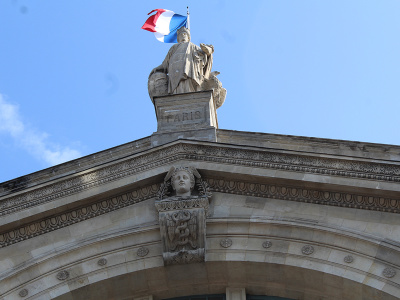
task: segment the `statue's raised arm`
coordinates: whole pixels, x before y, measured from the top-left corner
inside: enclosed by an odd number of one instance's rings
[[[213,90],[213,95],[217,108],[221,106],[225,99],[226,91],[222,86],[221,82],[217,78],[218,72],[211,72],[213,60],[214,46],[200,43],[200,47],[190,42],[190,32],[188,28],[183,27],[178,30],[178,43],[173,45],[168,52],[162,64],[152,70],[149,77],[149,93],[152,100],[156,96],[160,96],[170,94],[176,94],[201,91],[209,90]]]

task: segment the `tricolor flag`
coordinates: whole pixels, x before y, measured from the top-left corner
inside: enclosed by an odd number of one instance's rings
[[[145,23],[141,28],[149,31],[154,33],[156,38],[160,41],[166,43],[177,43],[177,30],[182,27],[186,25],[188,17],[176,14],[172,11],[163,9],[155,9],[148,14],[155,12],[157,13],[148,18]]]

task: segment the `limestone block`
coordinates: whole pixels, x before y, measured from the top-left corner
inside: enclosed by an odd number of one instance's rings
[[[133,300],[153,300],[153,296],[151,295],[147,295],[149,296],[144,296],[136,298],[133,298]]]
[[[378,279],[368,276],[367,276],[363,282],[363,284],[365,284],[378,290],[382,290],[386,283],[380,280],[376,280]]]
[[[229,216],[230,212],[230,207],[226,205],[216,205],[212,206],[212,211],[210,211],[212,216],[213,217],[218,218],[225,217]]]
[[[205,261],[226,261],[226,251],[216,251],[208,250],[206,253]],[[206,248],[209,249],[211,248]]]
[[[226,256],[226,260],[229,261],[244,261],[246,256],[244,252],[231,252],[227,251]]]
[[[264,261],[265,257],[266,254],[262,252],[246,252],[245,255],[245,259],[243,260],[247,261],[260,262]]]
[[[44,299],[53,299],[59,296],[62,296],[62,299],[65,300],[74,300],[73,295],[70,293],[67,285],[63,285],[51,290],[48,294],[49,298],[43,298]],[[41,295],[38,299],[37,297],[38,300],[40,299],[45,295]]]
[[[115,277],[113,276],[118,276],[124,274],[126,274],[128,271],[128,265],[126,264],[122,264],[124,265],[118,265],[110,267],[107,268],[107,269],[108,278]]]
[[[246,300],[246,295],[245,288],[233,288],[227,287],[226,290],[226,300]]]
[[[387,283],[383,286],[382,291],[384,292],[393,295],[394,297],[389,298],[389,295],[387,295],[388,299],[400,299],[400,293],[399,289],[391,284],[387,284]]]
[[[139,259],[141,260],[131,261],[126,264],[126,268],[128,272],[134,272],[145,269],[145,263],[143,259]]]
[[[281,253],[267,252],[265,256],[265,260],[264,261],[265,263],[278,264],[285,264],[286,258],[287,258],[287,254],[285,253]]]
[[[3,254],[5,255],[0,261],[0,273],[4,273],[2,272],[10,270],[14,267],[14,265],[13,261],[9,258],[7,258],[8,256],[7,254]]]
[[[158,124],[157,131],[178,131],[211,127],[218,127],[216,111],[211,91],[181,94],[180,94],[154,98]]]
[[[245,222],[235,223],[234,222],[228,223],[228,229],[227,233],[230,234],[237,234],[248,235],[249,233],[249,228],[250,226],[249,221],[248,223],[247,220]]]
[[[208,128],[202,128],[190,130],[191,129],[183,130],[172,131],[162,132],[163,131],[153,133],[151,139],[152,147],[156,147],[167,143],[181,139],[192,140],[206,141],[215,142],[216,140],[216,130],[213,126]]]
[[[161,255],[159,256],[147,258],[144,261],[144,267],[147,269],[149,269],[162,266],[163,264],[163,260]]]
[[[104,280],[108,278],[108,274],[106,270],[100,270],[96,272],[92,272],[92,273],[88,275],[88,279],[90,283],[93,283]]]

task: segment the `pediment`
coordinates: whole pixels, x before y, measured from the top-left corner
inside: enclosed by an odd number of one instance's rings
[[[8,295],[17,295],[23,291],[40,298],[43,292],[64,295],[66,286],[77,293],[110,284],[121,277],[140,276],[141,272],[157,272],[161,268],[165,274],[176,267],[191,270],[191,266],[216,265],[230,261],[249,262],[267,267],[295,268],[297,273],[312,274],[307,270],[316,270],[319,278],[328,274],[351,281],[359,275],[366,280],[373,278],[380,284],[386,283],[389,289],[396,287],[395,291],[385,291],[392,295],[397,293],[399,246],[396,236],[400,209],[399,186],[400,171],[397,161],[336,154],[325,151],[301,151],[284,147],[261,147],[237,144],[188,140],[179,140],[156,147],[145,146],[142,150],[129,152],[130,146],[124,147],[124,155],[117,155],[111,160],[105,156],[91,165],[87,163],[94,157],[82,158],[88,165],[84,170],[59,172],[55,177],[33,176],[28,186],[3,195],[0,200],[0,247],[7,258],[0,268],[0,280],[10,283],[4,292]],[[160,191],[172,166],[195,168],[212,195],[207,200],[198,193],[191,194],[196,197],[182,204],[172,196],[161,203]],[[176,242],[177,221],[183,226],[188,225],[195,251],[181,251],[173,245],[173,252],[165,248]],[[24,274],[42,274],[32,281],[24,280]],[[169,229],[171,214],[176,213],[175,228]],[[189,213],[197,218],[195,223],[187,220]],[[47,288],[41,287],[41,280],[51,283]],[[149,294],[151,290],[143,290],[136,295]],[[250,292],[256,286],[249,284],[245,286]],[[64,170],[73,168],[71,163],[64,166]],[[173,281],[162,288],[175,286]],[[365,284],[373,289],[374,283]],[[287,281],[282,274],[279,280]],[[269,281],[263,279],[262,285]]]
[[[366,159],[308,152],[234,145],[219,143],[183,140],[173,142],[114,160],[77,173],[54,179],[2,197],[0,201],[1,231],[0,243],[3,247],[20,241],[110,212],[148,199],[155,198],[165,175],[172,165],[190,165],[198,169],[213,192],[308,203],[398,213],[400,212],[400,197],[398,196],[400,176],[400,169],[395,163],[388,161],[374,161]]]

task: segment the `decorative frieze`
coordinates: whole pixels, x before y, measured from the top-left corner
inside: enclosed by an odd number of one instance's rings
[[[107,263],[107,259],[106,258],[102,258],[98,260],[97,264],[100,266],[105,266]]]
[[[204,196],[199,195],[188,198],[177,197],[173,196],[169,197],[172,201],[156,201],[156,207],[158,211],[164,211],[179,210],[191,208],[203,208],[207,214],[209,207],[209,197],[210,191],[267,198],[287,200],[301,202],[382,211],[395,212],[400,213],[400,201],[393,199],[333,191],[323,191],[301,187],[282,185],[256,183],[256,182],[235,181],[218,178],[207,178],[197,182],[196,190]],[[86,220],[91,218],[153,197],[164,198],[173,192],[171,186],[168,186],[168,182],[165,182],[161,185],[153,185],[144,187],[125,194],[99,201],[93,204],[78,208],[22,226],[8,232],[4,232],[0,234],[0,248],[82,221]]]
[[[95,203],[77,208],[69,211],[22,226],[11,231],[0,234],[0,248],[55,230],[104,214],[145,200],[150,198],[154,198],[159,188],[159,185],[150,185],[127,193],[101,200]]]
[[[353,256],[349,255],[348,255],[344,257],[344,262],[348,263],[352,263],[354,260]]]
[[[263,242],[262,246],[265,248],[270,248],[272,246],[272,242],[270,241],[267,241]]]
[[[314,251],[314,247],[310,245],[306,245],[304,246],[303,246],[301,250],[303,254],[308,255],[312,254]]]
[[[146,247],[140,247],[137,251],[137,255],[140,257],[144,257],[148,255],[149,251],[150,250]]]
[[[61,281],[68,279],[70,275],[68,271],[66,270],[62,270],[64,271],[59,271],[61,272],[57,273],[56,278]]]
[[[27,289],[23,289],[17,294],[21,297],[26,297],[28,294],[29,293]]]
[[[206,197],[194,197],[192,198],[187,199],[177,198],[170,198],[174,200],[175,201],[157,201],[156,203],[156,207],[158,211],[164,211],[179,210],[191,208],[203,208],[207,214],[209,207],[209,199]]]
[[[232,241],[230,238],[223,238],[225,239],[221,239],[220,242],[220,246],[224,248],[228,248],[231,247],[233,242]]]
[[[396,270],[390,267],[386,267],[383,271],[382,273],[384,277],[385,276],[387,278],[391,278],[395,276],[396,274]]]
[[[309,189],[302,187],[289,186],[285,185],[264,184],[253,182],[237,181],[227,180],[220,178],[207,178],[206,180],[210,188],[214,192],[218,192],[267,198],[295,201],[300,202],[320,204],[353,208],[400,213],[400,200],[381,197],[377,197],[352,193],[347,193],[335,191]]]
[[[144,171],[179,160],[194,160],[270,169],[276,169],[288,171],[373,180],[393,182],[400,182],[400,167],[394,164],[360,161],[362,160],[349,160],[316,156],[294,153],[278,153],[271,150],[258,150],[216,145],[202,145],[195,142],[180,142],[158,150],[153,150],[146,154],[141,154],[122,162],[67,179],[17,196],[7,197],[0,201],[0,216],[77,193]],[[390,204],[399,210],[399,201],[395,200],[396,204]]]
[[[159,213],[159,218],[161,238],[163,245],[163,257],[165,265],[191,263],[204,261],[205,257],[205,244],[206,214],[209,204],[209,199],[211,196],[207,183],[203,181],[197,170],[191,167],[172,167],[165,177],[164,182],[160,187],[158,195],[159,200],[154,203]]]
[[[156,207],[158,211],[164,211],[179,210],[191,208],[204,208],[206,215],[210,207],[208,197],[211,191],[276,199],[355,208],[400,213],[400,201],[394,199],[333,191],[309,189],[302,187],[289,186],[285,185],[263,184],[254,182],[236,181],[228,180],[220,178],[206,178],[196,183],[196,189],[199,195],[188,198],[177,197],[173,196],[169,197],[172,201],[156,201]],[[165,182],[161,185],[153,185],[144,187],[125,194],[99,201],[93,204],[78,208],[22,226],[8,232],[4,232],[0,234],[0,248],[82,221],[86,220],[91,218],[153,197],[164,198],[173,192],[171,186],[168,186],[168,182]]]

